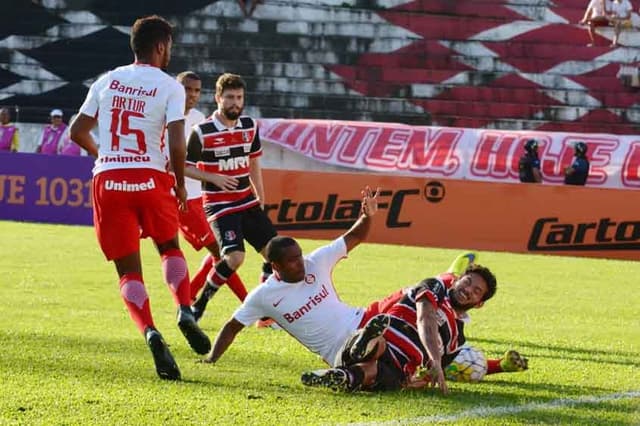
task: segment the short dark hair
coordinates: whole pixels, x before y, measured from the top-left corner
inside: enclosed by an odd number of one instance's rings
[[[284,254],[284,249],[293,246],[297,244],[296,240],[290,237],[284,236],[276,236],[270,240],[267,244],[266,249],[266,257],[269,262],[277,262],[281,261]]]
[[[478,264],[471,264],[465,269],[464,275],[475,273],[479,275],[484,279],[487,284],[488,292],[483,296],[482,301],[486,301],[495,295],[497,288],[497,280],[494,274],[488,268]]]
[[[167,20],[157,15],[153,15],[137,19],[133,25],[130,38],[130,46],[132,50],[137,57],[148,57],[157,43],[165,43],[172,39],[173,35],[173,27]]]
[[[202,81],[199,75],[193,71],[184,71],[180,73],[179,73],[176,78],[178,82],[182,83],[184,80],[189,79],[198,81]]]
[[[216,82],[216,95],[221,95],[227,89],[242,89],[246,91],[246,84],[240,75],[229,73],[225,73],[220,75]]]

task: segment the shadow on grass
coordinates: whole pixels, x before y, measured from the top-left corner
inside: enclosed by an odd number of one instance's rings
[[[0,330],[0,346],[3,352],[0,358],[0,370],[8,371],[14,376],[40,376],[44,379],[77,379],[108,383],[126,382],[128,386],[131,382],[158,382],[151,355],[142,337],[134,339],[129,338],[69,336],[39,333]],[[237,387],[243,390],[260,389],[265,383],[256,383],[252,387],[252,381],[247,378],[247,365],[266,365],[278,377],[283,377],[283,371],[297,379],[297,372],[291,370],[292,362],[277,356],[262,353],[250,362],[235,364],[230,361],[221,366],[202,363],[200,356],[188,351],[186,342],[180,342],[170,348],[182,372],[183,379],[180,383],[194,385]],[[292,390],[292,386],[273,383],[284,390]],[[229,376],[237,376],[237,380],[225,380]],[[268,382],[272,381],[265,377]]]
[[[51,378],[76,378],[114,383],[121,381],[158,382],[154,369],[151,356],[142,338],[108,338],[39,334],[0,330],[0,345],[3,349],[0,365],[12,375],[38,375]],[[299,375],[306,367],[297,360],[275,354],[237,349],[225,355],[225,359],[214,365],[199,363],[199,357],[185,350],[171,348],[183,372],[184,384],[203,386],[224,386],[249,392],[258,391],[266,385],[285,392],[290,391],[300,392]],[[501,379],[496,376],[486,383],[473,385],[453,384],[453,391],[458,399],[482,400],[493,405],[501,401],[512,402],[514,394],[523,391],[548,393],[550,397],[539,400],[612,392],[617,390],[597,387],[574,386],[567,384],[514,381]],[[572,352],[593,361],[593,357],[586,356],[593,353],[602,357],[607,352],[532,344],[520,341],[521,348],[542,348],[549,351]],[[392,392],[391,395],[405,394],[409,397],[430,398],[442,398],[438,390],[426,391],[412,391]],[[477,339],[473,341],[504,345],[504,341],[485,339]],[[366,398],[372,395],[367,393],[348,394],[350,398]],[[251,374],[257,369],[268,374]],[[310,394],[319,390],[306,389]],[[615,364],[620,362],[600,361]]]
[[[512,348],[516,349],[522,353],[527,355],[527,350],[547,351],[551,354],[537,355],[536,358],[542,358],[568,360],[568,359],[606,364],[632,366],[636,368],[640,367],[640,361],[636,352],[622,351],[609,351],[600,349],[567,347],[569,346],[542,344],[525,341],[498,339],[475,338],[470,341],[471,345],[482,347],[482,343],[486,343],[500,346],[506,348]],[[622,361],[618,358],[624,358]]]

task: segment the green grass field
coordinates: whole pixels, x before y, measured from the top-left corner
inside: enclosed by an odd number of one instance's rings
[[[92,228],[0,222],[1,247],[0,384],[0,424],[133,424],[233,424],[280,425],[353,423],[384,424],[413,424],[449,421],[455,424],[566,424],[621,425],[640,424],[640,262],[632,262],[481,252],[480,262],[494,269],[499,281],[498,294],[481,309],[471,311],[472,323],[466,328],[469,341],[493,358],[514,347],[530,358],[529,372],[493,375],[478,384],[450,383],[451,395],[445,396],[431,389],[380,394],[341,394],[322,389],[304,388],[298,381],[302,370],[323,367],[323,363],[282,331],[251,328],[244,330],[217,365],[200,365],[174,324],[175,309],[167,287],[162,283],[158,258],[149,240],[142,243],[145,276],[155,319],[181,367],[184,380],[174,384],[157,379],[150,354],[120,300],[114,267],[102,258]],[[459,251],[363,244],[337,266],[333,278],[344,301],[362,305],[445,269]],[[213,338],[238,303],[226,287],[216,296],[201,323]],[[255,287],[259,269],[258,255],[251,252],[240,274],[249,288]],[[192,271],[199,265],[200,254],[184,247]],[[323,242],[302,240],[306,253]]]

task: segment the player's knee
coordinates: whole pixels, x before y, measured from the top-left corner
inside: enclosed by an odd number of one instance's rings
[[[225,253],[224,257],[228,265],[232,270],[236,270],[243,264],[245,256],[244,252],[237,251],[233,251],[235,252]]]
[[[177,234],[175,237],[167,241],[163,242],[155,242],[157,249],[160,254],[164,254],[167,251],[172,250],[179,249],[179,244]]]

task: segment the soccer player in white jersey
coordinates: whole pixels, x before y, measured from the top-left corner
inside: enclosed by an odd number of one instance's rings
[[[202,180],[208,181],[225,190],[234,190],[238,183],[236,177],[204,172],[196,168],[185,168],[185,184],[187,191],[187,211],[179,211],[179,225],[181,233],[187,242],[198,252],[205,246],[209,252],[204,258],[199,269],[193,276],[190,283],[191,298],[193,301],[206,282],[207,276],[213,267],[220,259],[219,247],[207,220],[203,207],[201,192]],[[185,108],[185,138],[188,138],[194,126],[206,120],[205,115],[195,108],[200,98],[202,83],[200,76],[192,71],[184,71],[177,75],[176,79],[184,88],[186,97]],[[229,277],[226,283],[240,301],[244,300],[247,294],[247,290],[238,274],[234,272]]]
[[[350,306],[341,301],[336,292],[332,279],[332,271],[336,263],[367,237],[372,219],[378,209],[377,199],[379,190],[374,194],[368,186],[362,192],[361,214],[355,224],[343,235],[332,243],[317,250],[303,258],[300,246],[290,237],[275,237],[267,246],[267,255],[274,269],[274,273],[261,285],[252,290],[243,303],[235,312],[219,333],[212,349],[204,361],[211,363],[216,362],[223,354],[241,330],[264,317],[270,317],[311,351],[319,355],[331,366],[339,364],[341,346],[357,329],[363,327],[372,317],[365,309]],[[289,274],[279,264],[288,265],[286,269],[295,271]]]
[[[106,258],[114,262],[119,277],[120,293],[131,316],[152,352],[157,374],[161,379],[180,380],[181,373],[163,338],[155,326],[151,313],[148,295],[144,285],[139,249],[139,238],[151,237],[161,257],[163,275],[178,308],[178,326],[195,352],[205,354],[210,350],[211,342],[198,326],[191,312],[188,267],[178,244],[178,208],[186,209],[186,193],[184,175],[186,149],[184,123],[185,91],[180,84],[164,72],[170,61],[173,29],[166,20],[158,16],[149,16],[135,21],[131,31],[130,45],[136,59],[133,64],[119,67],[104,74],[91,87],[85,101],[71,127],[71,137],[91,155],[97,157],[93,171],[93,192],[94,225],[100,246]],[[166,123],[173,175],[168,172],[167,155],[163,138]],[[90,131],[99,122],[99,145],[94,140]]]

